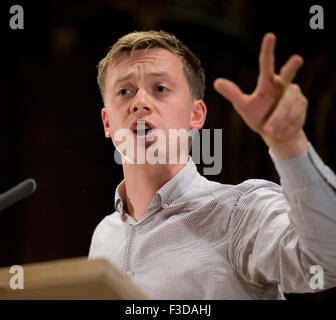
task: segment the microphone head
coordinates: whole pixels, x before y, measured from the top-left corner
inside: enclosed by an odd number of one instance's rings
[[[35,192],[35,191],[37,187],[36,181],[34,179],[30,178],[22,182],[26,184],[27,190],[28,191],[30,192],[26,194],[29,195]]]
[[[35,180],[30,178],[25,180],[19,184],[12,188],[6,192],[0,195],[0,211],[1,211],[30,195],[34,192],[35,192],[37,186]]]

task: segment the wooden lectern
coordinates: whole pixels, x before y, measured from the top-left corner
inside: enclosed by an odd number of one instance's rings
[[[15,275],[10,273],[10,267],[0,268],[0,300],[18,300],[16,299],[39,300],[95,300],[99,299],[106,300],[144,300],[148,298],[117,269],[105,260],[88,260],[86,257],[77,258],[30,264],[23,265],[24,277],[24,289],[11,289],[10,284],[10,279]]]

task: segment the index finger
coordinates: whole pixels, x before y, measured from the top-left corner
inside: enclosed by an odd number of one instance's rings
[[[262,80],[270,79],[274,74],[274,51],[276,40],[276,36],[272,33],[268,33],[263,37],[259,58],[259,68],[261,79]]]

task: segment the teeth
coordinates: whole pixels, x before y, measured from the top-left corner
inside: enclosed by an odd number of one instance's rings
[[[146,131],[140,130],[142,131],[137,131],[137,135],[142,136],[146,134]]]
[[[143,121],[137,121],[136,125],[135,126],[134,131],[137,135],[142,136],[148,134],[149,132],[152,128]]]
[[[145,130],[151,130],[152,128],[146,124],[144,123],[146,122],[141,122],[139,121],[135,127],[135,129],[133,130],[137,131],[142,130],[140,131]]]

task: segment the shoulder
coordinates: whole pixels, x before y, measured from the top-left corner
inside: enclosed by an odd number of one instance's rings
[[[207,196],[210,198],[221,200],[225,199],[231,201],[238,200],[242,197],[247,196],[250,194],[282,194],[283,192],[281,186],[273,182],[261,179],[252,179],[246,180],[238,184],[225,184],[218,182],[209,180],[203,176],[200,176],[195,185],[193,186],[195,194],[199,196]]]
[[[283,190],[281,186],[273,182],[261,179],[249,179],[236,186],[239,197],[240,198],[244,199],[246,197],[250,198],[253,197],[259,198],[260,197],[264,198],[271,197],[283,197]]]
[[[280,214],[287,213],[289,209],[287,200],[281,186],[273,182],[260,179],[251,179],[245,181],[237,186],[239,194],[235,202],[233,210],[235,219],[247,219],[249,225],[254,221],[277,217]],[[287,215],[282,217],[287,221]]]
[[[282,193],[283,191],[281,186],[271,181],[260,179],[249,179],[237,185],[236,187],[242,195],[247,195],[247,194],[262,190],[267,191],[271,193],[275,192],[276,193]]]
[[[92,239],[98,240],[107,237],[105,236],[114,230],[112,229],[118,228],[122,223],[121,216],[119,212],[116,211],[104,217],[99,223],[96,227],[93,234]]]

